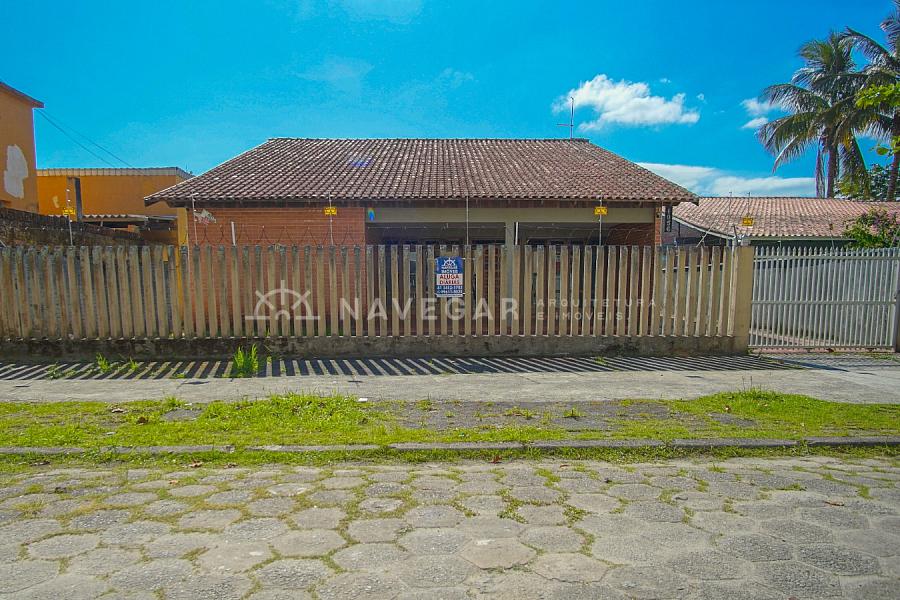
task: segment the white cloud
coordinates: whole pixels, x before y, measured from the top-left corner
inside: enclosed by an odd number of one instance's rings
[[[326,83],[344,90],[357,87],[361,81],[372,69],[372,65],[365,61],[359,59],[342,57],[328,57],[324,61],[297,74],[302,79]]]
[[[598,75],[562,96],[554,104],[554,111],[561,112],[568,110],[570,97],[574,99],[576,108],[590,107],[596,114],[595,119],[580,124],[579,129],[583,131],[596,130],[610,124],[617,124],[629,126],[648,126],[668,124],[695,124],[700,118],[700,112],[684,107],[685,94],[679,93],[668,99],[664,97],[651,95],[649,85],[643,82],[613,81],[603,74]]]
[[[752,119],[744,124],[741,128],[744,129],[751,129],[755,130],[769,122],[768,118],[764,116],[760,116]]]
[[[778,107],[768,101],[761,102],[756,98],[749,98],[742,101],[741,104],[744,108],[749,116],[757,117],[766,115]]]
[[[745,196],[749,194],[756,196],[815,196],[815,178],[786,178],[773,176],[759,177],[742,177],[714,167],[656,163],[638,163],[643,167],[684,187],[701,196]]]
[[[671,83],[671,80],[669,78],[665,77],[661,78],[660,78],[659,82],[663,84],[667,84]]]
[[[474,76],[471,72],[460,71],[449,67],[444,69],[438,77],[438,81],[447,85],[451,88],[457,88],[467,82],[472,81],[476,78]]]
[[[698,93],[696,97],[698,101],[706,103],[706,98],[704,93]]]

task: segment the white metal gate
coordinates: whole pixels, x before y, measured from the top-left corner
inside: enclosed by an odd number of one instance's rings
[[[775,348],[894,349],[897,336],[899,302],[900,248],[856,250],[808,248],[758,247],[755,253],[750,345],[754,347]]]

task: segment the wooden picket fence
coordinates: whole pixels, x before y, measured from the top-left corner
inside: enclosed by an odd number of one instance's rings
[[[0,336],[10,339],[99,339],[310,337],[452,336],[732,336],[736,301],[735,271],[739,252],[724,248],[664,248],[629,246],[474,246],[394,245],[357,247],[281,246],[171,247],[17,247],[0,249],[0,285],[4,302],[0,310]],[[464,299],[434,299],[435,259],[448,256],[464,257]]]

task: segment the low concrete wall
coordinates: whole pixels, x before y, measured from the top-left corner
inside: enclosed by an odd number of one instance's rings
[[[93,359],[98,352],[108,357],[163,360],[212,359],[228,359],[237,348],[257,345],[262,355],[301,358],[412,358],[425,356],[470,357],[509,357],[623,355],[662,356],[744,354],[748,347],[739,345],[734,337],[652,336],[637,337],[479,336],[437,336],[433,337],[361,337],[166,339],[53,340],[0,340],[0,360],[70,360]]]

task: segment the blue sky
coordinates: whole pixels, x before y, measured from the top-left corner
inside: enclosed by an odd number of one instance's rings
[[[802,42],[849,25],[879,37],[878,23],[890,11],[890,0],[807,0],[742,3],[707,1],[488,2],[409,0],[263,0],[256,2],[8,2],[0,31],[8,49],[0,60],[0,79],[45,102],[48,115],[136,166],[179,166],[197,174],[271,137],[564,137],[568,130],[555,124],[569,119],[564,99],[575,92],[577,134],[684,184],[701,194],[813,194],[812,155],[772,173],[772,162],[745,124],[775,114],[749,103],[765,85],[788,80],[799,64],[795,51]],[[38,167],[107,166],[36,115]],[[125,166],[83,140],[84,144],[116,166]]]

